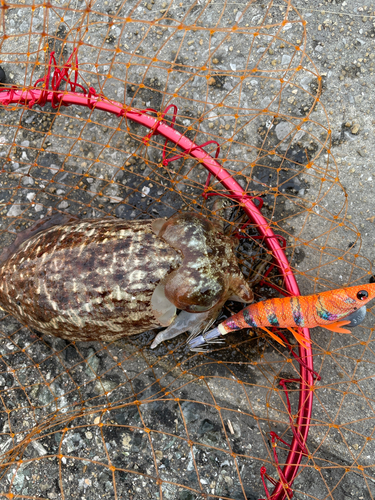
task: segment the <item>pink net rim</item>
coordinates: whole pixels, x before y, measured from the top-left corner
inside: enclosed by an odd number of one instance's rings
[[[95,90],[90,88],[88,93],[81,94],[76,92],[43,90],[35,87],[31,90],[20,90],[16,88],[4,88],[0,90],[0,105],[7,106],[11,104],[25,105],[31,108],[36,104],[43,106],[47,103],[51,103],[53,107],[66,106],[81,106],[108,112],[119,117],[123,116],[149,129],[151,133],[144,138],[145,143],[153,135],[158,134],[175,144],[182,150],[183,155],[187,155],[196,159],[218,180],[227,191],[229,195],[237,200],[249,218],[256,226],[259,233],[264,239],[268,248],[273,254],[276,264],[283,276],[286,289],[290,295],[300,295],[299,288],[283,249],[274,233],[258,208],[235,180],[209,153],[173,128],[174,119],[171,126],[162,120],[167,110],[158,117],[150,116],[147,111],[124,106],[118,102],[109,100],[96,94]],[[307,455],[305,445],[309,431],[313,400],[313,392],[310,388],[314,385],[313,356],[311,343],[307,349],[299,345],[299,359],[300,369],[298,413],[294,424],[293,437],[284,468],[280,468],[274,450],[275,462],[280,478],[277,482],[268,476],[263,466],[261,472],[267,500],[283,500],[289,492],[303,457]],[[274,491],[270,495],[265,482],[265,477],[275,485]],[[308,328],[303,328],[303,335],[310,340],[310,333]]]

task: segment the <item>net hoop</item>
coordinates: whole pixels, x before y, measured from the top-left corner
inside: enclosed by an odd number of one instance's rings
[[[143,138],[146,144],[152,135],[160,135],[177,146],[182,150],[182,156],[186,155],[194,158],[205,167],[207,171],[217,179],[228,192],[229,196],[237,200],[242,208],[263,238],[269,250],[272,254],[285,282],[285,287],[290,295],[300,295],[299,288],[286,256],[277,236],[273,231],[259,209],[236,181],[214,158],[201,147],[173,128],[175,117],[172,121],[172,125],[168,125],[163,119],[169,108],[173,106],[177,110],[177,106],[171,105],[162,113],[157,113],[157,118],[146,113],[153,110],[141,110],[131,107],[127,107],[118,102],[107,99],[103,96],[97,95],[95,89],[90,88],[88,93],[82,88],[84,93],[41,89],[35,87],[31,90],[22,90],[14,87],[0,89],[0,105],[7,106],[15,104],[31,108],[35,105],[43,106],[48,102],[55,108],[62,106],[81,106],[108,112],[120,118],[124,117],[149,129],[150,133]],[[307,455],[305,445],[309,431],[313,400],[313,393],[311,389],[314,384],[313,357],[311,343],[307,349],[299,345],[299,363],[300,367],[299,394],[297,417],[295,423],[290,415],[293,438],[291,444],[286,443],[290,449],[283,469],[279,467],[276,451],[273,447],[274,463],[280,479],[276,481],[267,475],[265,467],[261,467],[261,475],[267,500],[282,500],[291,492],[290,488],[296,476],[303,457]],[[273,492],[269,494],[265,479],[267,479],[275,486]],[[303,335],[310,340],[309,328],[303,328]],[[289,404],[288,394],[285,384],[289,380],[281,382]],[[56,67],[52,80],[62,73]],[[278,437],[275,433],[271,433],[273,445]],[[50,66],[46,80],[49,81]]]

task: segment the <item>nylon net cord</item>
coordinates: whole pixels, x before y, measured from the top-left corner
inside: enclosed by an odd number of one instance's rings
[[[347,200],[331,150],[332,138],[327,114],[321,102],[324,82],[306,52],[306,22],[290,1],[234,4],[213,2],[55,1],[38,3],[1,3],[1,63],[6,75],[0,90],[1,248],[7,247],[19,232],[52,213],[69,213],[84,218],[110,216],[131,220],[166,217],[188,209],[224,221],[227,232],[242,236],[237,257],[246,278],[259,274],[253,289],[257,301],[287,291],[284,276],[274,263],[264,229],[249,221],[243,208],[249,198],[256,204],[285,252],[302,294],[369,281],[371,263],[360,254],[360,234],[346,217]],[[113,342],[70,342],[25,328],[6,312],[0,312],[0,494],[5,498],[130,498],[191,499],[336,498],[360,475],[364,498],[373,498],[373,402],[367,369],[375,363],[371,346],[373,311],[369,310],[366,322],[348,335],[312,330],[313,369],[287,332],[285,349],[259,330],[231,334],[209,353],[189,353],[185,334],[150,350],[155,330]],[[213,157],[244,192],[236,196],[207,172],[201,156],[209,163]],[[218,212],[213,204],[218,195],[227,198],[229,207]],[[159,134],[163,125],[177,132],[174,143]],[[230,301],[222,312],[227,316],[241,307]],[[310,426],[307,440],[301,438],[302,426]],[[297,453],[290,455],[290,443],[296,443]]]

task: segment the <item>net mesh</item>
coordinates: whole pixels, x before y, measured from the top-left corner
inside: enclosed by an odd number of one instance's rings
[[[281,272],[269,262],[271,255],[264,238],[255,238],[259,229],[244,216],[242,200],[230,195],[193,154],[182,154],[179,146],[129,117],[129,110],[158,118],[213,156],[243,189],[244,196],[253,197],[270,227],[282,243],[303,294],[368,281],[372,264],[360,254],[360,234],[346,217],[347,195],[339,181],[337,166],[331,152],[333,139],[326,112],[320,100],[325,83],[306,53],[306,23],[290,1],[220,3],[215,1],[54,1],[28,4],[21,0],[17,3],[1,2],[1,63],[2,69],[0,153],[1,170],[0,201],[1,247],[6,248],[20,231],[53,212],[71,213],[83,218],[111,216],[132,220],[168,217],[184,209],[225,221],[227,232],[242,235],[237,257],[245,275],[253,280],[256,300],[275,296],[286,287]],[[0,491],[3,498],[129,498],[192,499],[339,498],[355,489],[358,498],[374,498],[373,398],[370,390],[374,357],[371,345],[373,313],[370,309],[366,322],[349,336],[313,329],[314,379],[307,392],[315,397],[308,439],[300,444],[299,459],[303,460],[294,481],[285,481],[285,466],[290,465],[289,448],[292,439],[300,440],[294,423],[307,404],[306,392],[301,392],[300,365],[306,364],[289,338],[289,348],[282,347],[258,330],[228,335],[224,344],[207,353],[189,353],[184,335],[150,350],[154,330],[113,342],[69,342],[28,329],[3,310],[0,322]],[[229,199],[224,211],[215,210],[213,193]],[[97,102],[117,102],[118,114],[102,111]],[[69,91],[87,99],[66,107]],[[223,310],[225,316],[240,309],[230,301]]]

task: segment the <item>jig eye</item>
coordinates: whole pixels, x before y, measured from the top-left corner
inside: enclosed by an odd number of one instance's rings
[[[357,293],[357,297],[359,300],[363,300],[368,297],[368,292],[366,290],[362,290]]]

